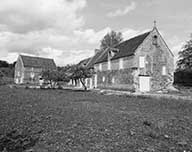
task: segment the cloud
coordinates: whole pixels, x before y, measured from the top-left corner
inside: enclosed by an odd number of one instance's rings
[[[108,17],[112,17],[123,16],[134,10],[136,7],[136,3],[135,2],[131,2],[131,4],[122,9],[118,9],[114,11],[108,13],[107,15]]]
[[[37,56],[41,56],[49,58],[53,58],[58,66],[62,66],[64,65],[77,63],[81,60],[85,58],[90,57],[93,55],[93,51],[91,50],[60,50],[54,49],[50,47],[46,47],[48,48],[44,48],[37,51]]]
[[[27,54],[41,56],[46,56],[45,52],[38,50],[50,50],[47,56],[51,55],[59,61],[58,52],[64,52],[61,54],[64,54],[70,50],[78,50],[76,44],[78,44],[77,40],[74,36],[73,31],[83,27],[85,21],[80,11],[87,6],[87,0],[22,0],[1,0],[0,11],[0,59],[4,59],[10,62],[16,61],[18,54],[22,53]],[[62,59],[66,56],[61,56]],[[52,49],[46,49],[50,47]]]
[[[63,35],[62,33],[58,33],[53,30],[36,31],[25,33],[0,32],[0,42],[1,40],[0,47],[1,51],[0,54],[2,59],[12,62],[17,59],[18,54],[22,54],[39,56],[44,57],[54,58],[57,64],[61,66],[61,65],[65,65],[71,63],[76,63],[82,59],[92,56],[94,52],[94,49],[99,47],[100,41],[105,35],[111,31],[111,27],[107,27],[98,31],[91,29],[79,30],[75,30],[69,35]],[[132,37],[145,31],[137,30],[126,28],[127,29],[118,30],[122,32],[124,40],[128,39]]]
[[[80,27],[84,24],[84,20],[82,16],[77,15],[77,12],[82,9],[86,6],[86,0],[13,0],[1,0],[0,11],[0,27],[3,27],[3,30],[5,30],[17,33],[25,33],[33,31],[37,31],[49,29],[56,29],[61,31],[65,31],[73,29]]]
[[[71,63],[76,63],[84,58],[89,57],[94,54],[94,49],[99,47],[100,41],[104,36],[106,34],[111,31],[111,27],[107,27],[100,30],[97,30],[90,28],[87,29],[83,28],[85,20],[80,11],[87,6],[87,0],[23,0],[1,0],[0,11],[0,59],[6,60],[12,62],[16,60],[19,54],[33,55],[37,56],[53,58],[56,61],[57,65],[65,65]],[[122,32],[124,37],[127,38],[133,36],[140,31],[129,29],[123,29]],[[133,2],[130,6],[136,5]]]
[[[19,54],[16,52],[10,52],[12,53],[6,52],[7,53],[3,52],[6,53],[2,55],[1,53],[1,60],[7,61],[7,62],[11,63],[15,62]]]
[[[121,30],[124,41],[125,40],[129,39],[137,35],[150,31],[150,29],[141,30],[137,30],[126,28],[127,29],[123,29]]]
[[[111,31],[111,28],[107,27],[99,31],[95,31],[94,29],[78,30],[75,30],[74,33],[75,36],[78,37],[79,40],[82,40],[90,44],[95,44],[99,45],[100,40],[105,36],[103,35],[105,35]]]
[[[182,50],[183,45],[185,44],[184,40],[182,41],[178,36],[174,36],[172,37],[168,40],[167,41],[173,54],[174,54],[174,67],[176,70],[176,64],[179,58],[178,52]]]
[[[184,44],[184,40],[183,42],[178,36],[174,36],[172,37],[167,41],[169,45],[171,50],[176,58],[178,57],[178,52],[181,51],[182,48]]]

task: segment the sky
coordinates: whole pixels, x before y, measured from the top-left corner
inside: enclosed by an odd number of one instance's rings
[[[189,39],[192,32],[192,8],[191,10],[192,0],[117,0],[64,0],[0,0],[0,60],[5,60],[11,63],[17,60],[18,55],[21,54],[53,58],[58,66],[62,66],[69,64],[77,63],[83,59],[92,56],[96,48],[99,48],[100,42],[104,35],[113,30],[118,32],[122,32],[124,40],[125,40],[142,33],[146,31],[152,30],[154,20],[157,20],[157,27],[177,60],[178,53],[181,49],[183,44]]]

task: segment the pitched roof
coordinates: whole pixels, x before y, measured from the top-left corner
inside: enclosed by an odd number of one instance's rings
[[[87,64],[88,69],[89,68],[92,68],[96,62],[105,52],[106,51],[97,51],[93,57],[91,58]]]
[[[87,65],[87,64],[91,58],[87,58],[83,60],[82,60],[77,64],[79,65]]]
[[[139,35],[123,42],[119,44],[114,47],[115,48],[119,50],[119,52],[114,55],[111,60],[112,60],[128,56],[134,55],[135,52],[138,47],[150,33],[151,32],[146,32],[146,33]],[[104,51],[106,52],[101,56],[100,56],[95,63],[98,63],[107,62],[108,58],[108,51]]]
[[[21,58],[23,62],[25,68],[26,67],[33,67],[37,68],[50,69],[56,69],[56,65],[53,59],[38,57],[34,57],[30,56],[20,55]]]

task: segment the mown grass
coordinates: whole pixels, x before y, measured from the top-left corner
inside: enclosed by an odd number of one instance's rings
[[[38,152],[56,152],[54,151],[61,152],[95,152],[99,151],[110,152],[124,152],[131,151],[135,152],[152,151],[188,151],[192,150],[192,112],[192,102],[188,101],[180,101],[164,99],[159,100],[148,98],[143,98],[127,97],[111,95],[103,95],[93,92],[88,92],[65,90],[59,90],[19,89],[15,88],[11,89],[6,87],[0,87],[0,139],[5,136],[12,131],[16,130],[22,134],[23,132],[30,134],[30,137],[35,134],[36,140],[38,136],[38,140],[33,146],[29,147]],[[6,145],[0,140],[0,145],[6,147]]]

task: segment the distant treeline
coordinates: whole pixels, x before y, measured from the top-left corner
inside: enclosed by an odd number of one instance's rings
[[[187,86],[192,86],[192,71],[178,71],[174,73],[174,84],[182,85]]]
[[[11,64],[6,61],[4,61],[0,60],[0,72],[3,73],[4,76],[7,77],[12,77],[13,79],[14,75],[14,70],[15,64],[16,62],[11,63]]]
[[[1,67],[6,68],[14,68],[16,62],[14,62],[10,64],[6,61],[0,60],[0,68],[3,68]]]

